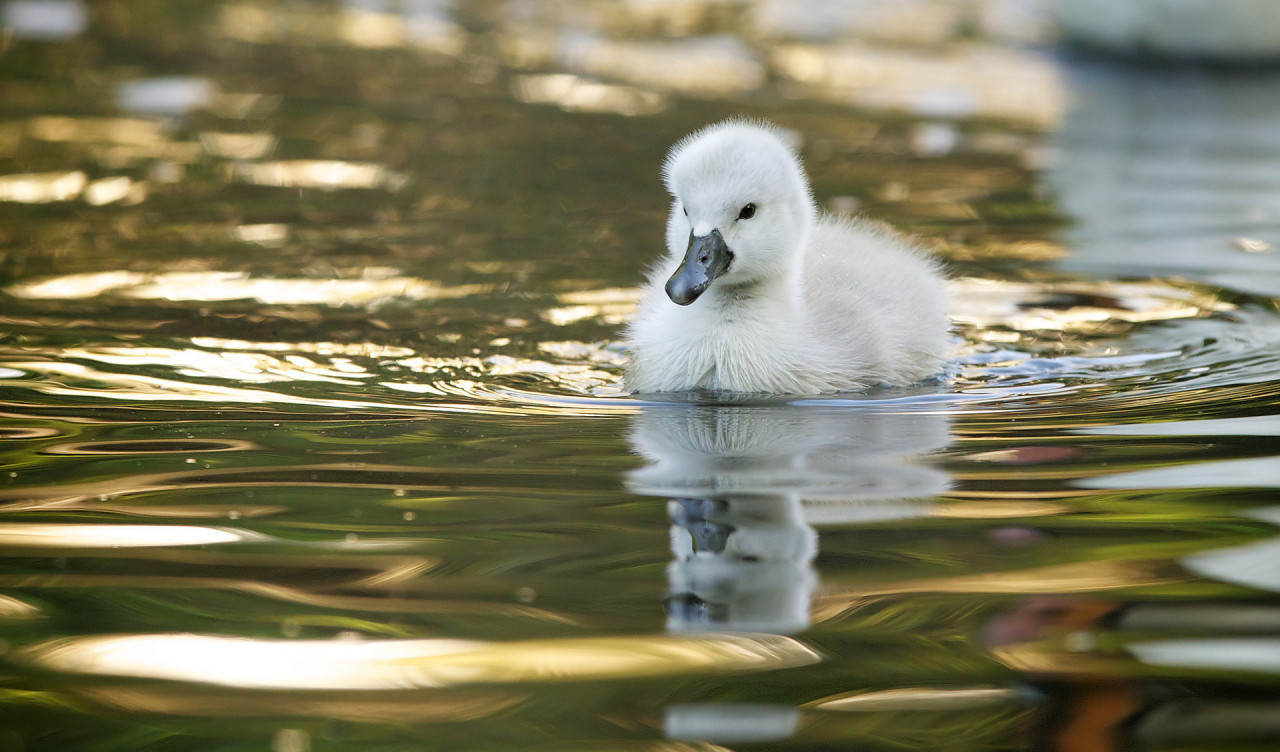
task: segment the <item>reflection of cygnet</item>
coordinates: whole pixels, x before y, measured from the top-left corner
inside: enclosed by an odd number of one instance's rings
[[[917,500],[944,492],[950,485],[949,476],[937,468],[911,461],[914,455],[944,447],[949,441],[947,417],[930,412],[890,413],[842,405],[824,406],[673,405],[648,407],[637,416],[631,438],[634,449],[648,460],[648,465],[629,474],[628,485],[636,492],[651,496],[684,497],[797,494],[802,500],[802,519],[809,524],[832,524],[916,516],[924,511]]]
[[[673,562],[669,570],[668,626],[672,631],[731,630],[791,633],[808,627],[810,597],[818,581],[810,565],[818,549],[812,523],[852,523],[921,516],[929,509],[919,498],[946,490],[949,478],[936,469],[903,461],[905,456],[947,444],[946,418],[927,414],[894,415],[847,407],[673,405],[646,408],[636,419],[631,443],[650,463],[628,475],[628,486],[639,493],[667,498],[672,527]]]
[[[817,583],[810,564],[816,554],[816,533],[800,519],[798,498],[784,496],[721,500],[703,499],[676,499],[669,502],[673,562],[669,570],[668,627],[673,631],[726,630],[789,633],[807,628],[811,594]]]

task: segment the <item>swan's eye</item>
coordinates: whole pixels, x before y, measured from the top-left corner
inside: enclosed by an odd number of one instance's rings
[[[738,217],[739,220],[744,220],[752,218],[755,214],[756,210],[756,205],[753,203],[747,203],[740,211]]]
[[[688,217],[688,215],[687,208],[682,206],[682,210],[684,214],[684,216]]]

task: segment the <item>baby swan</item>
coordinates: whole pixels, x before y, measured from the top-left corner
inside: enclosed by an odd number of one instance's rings
[[[862,389],[882,383],[909,384],[938,373],[947,349],[948,327],[942,277],[934,262],[899,238],[866,222],[819,216],[800,162],[769,125],[731,119],[700,130],[675,145],[664,163],[665,184],[674,199],[666,229],[667,254],[651,273],[639,309],[628,329],[629,361],[625,376],[629,390],[641,393],[706,389],[779,394],[817,394]]]

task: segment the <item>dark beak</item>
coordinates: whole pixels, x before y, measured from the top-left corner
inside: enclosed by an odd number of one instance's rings
[[[679,268],[666,283],[665,290],[672,301],[682,306],[691,304],[704,292],[716,278],[727,270],[733,257],[718,230],[712,230],[708,235],[697,237],[691,233],[687,250]]]

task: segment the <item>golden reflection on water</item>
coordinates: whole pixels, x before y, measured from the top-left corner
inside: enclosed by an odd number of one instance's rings
[[[0,202],[11,202],[31,204],[49,203],[72,200],[81,194],[88,182],[86,173],[78,171],[4,175],[0,177]]]
[[[396,191],[407,183],[407,176],[389,170],[381,164],[348,162],[335,160],[291,160],[287,161],[237,163],[231,166],[231,174],[236,178],[252,184],[281,187],[314,188],[328,190],[360,188],[364,189],[385,188]]]
[[[928,512],[931,517],[950,519],[983,519],[1028,518],[1059,515],[1068,513],[1072,510],[1065,505],[1046,502],[1038,502],[1023,499],[1019,500],[1005,500],[965,501],[931,505]]]
[[[805,706],[816,710],[850,712],[878,712],[903,710],[920,711],[962,710],[1019,700],[1021,693],[1015,689],[999,687],[967,687],[954,689],[908,688],[863,692],[852,692],[812,701]]]
[[[1059,260],[1068,256],[1071,250],[1059,243],[1045,240],[1004,241],[989,240],[980,244],[970,245],[951,243],[945,246],[947,259],[954,261],[981,261],[1010,260],[1026,262],[1043,262]]]
[[[1045,129],[1059,122],[1066,108],[1066,91],[1055,61],[1026,45],[1043,37],[1044,19],[1025,13],[1022,24],[1004,14],[956,3],[914,3],[904,8],[862,3],[852,7],[831,3],[810,3],[799,9],[783,3],[752,2],[729,8],[716,3],[644,3],[604,9],[585,2],[508,14],[500,23],[496,46],[504,63],[517,68],[551,70],[555,75],[584,74],[694,97],[730,98],[768,86],[774,76],[784,96],[849,104],[864,108],[902,110],[931,116],[1001,118]]]
[[[225,159],[242,160],[258,159],[265,156],[275,149],[277,138],[269,133],[206,132],[200,135],[200,140],[206,151],[213,156]]]
[[[136,182],[125,176],[118,176],[91,181],[85,188],[83,195],[85,202],[93,206],[100,206],[121,201],[132,204],[141,203],[147,196],[146,182]]]
[[[834,584],[814,601],[812,616],[814,622],[838,618],[874,600],[920,593],[985,594],[1001,594],[1052,593],[1056,594],[1085,593],[1173,584],[1186,578],[1175,575],[1162,573],[1159,563],[1143,561],[1100,560],[1048,566],[1014,571],[911,580],[864,588],[844,588]]]
[[[323,406],[343,409],[391,407],[385,404],[368,401],[310,398],[257,390],[197,383],[131,374],[124,374],[98,370],[76,363],[34,362],[9,362],[4,365],[22,371],[56,378],[37,382],[29,381],[11,382],[44,394],[139,402],[156,401],[182,401],[227,404],[271,404]],[[71,384],[70,380],[82,382],[79,386]],[[255,381],[269,381],[273,379],[259,378]],[[9,380],[0,379],[0,385]]]
[[[650,115],[662,112],[670,106],[668,98],[656,92],[633,86],[607,84],[568,74],[522,75],[514,78],[512,84],[512,94],[519,101],[530,104],[553,104],[568,112],[583,112],[612,113],[627,116]]]
[[[46,669],[75,674],[137,677],[206,683],[241,688],[367,690],[558,681],[583,681],[708,673],[775,670],[819,663],[820,655],[797,640],[773,635],[640,636],[492,642],[469,640],[261,640],[189,634],[154,634],[56,639],[22,649],[22,660]]]
[[[357,8],[355,3],[335,9],[326,6],[292,5],[282,6],[274,3],[232,2],[219,6],[218,30],[231,39],[254,44],[313,43],[349,46],[368,49],[406,48],[452,57],[462,54],[466,48],[468,36],[463,28],[451,20],[436,3],[412,3],[395,13],[388,4]]]
[[[144,162],[160,159],[180,164],[189,164],[200,158],[203,150],[200,143],[177,140],[172,125],[162,120],[120,117],[77,117],[43,115],[31,118],[26,124],[25,135],[35,141],[63,144],[87,153],[109,169],[125,168]]]
[[[18,621],[35,618],[41,616],[41,608],[12,596],[0,594],[0,621]]]
[[[839,45],[789,45],[776,48],[771,62],[784,77],[803,87],[806,95],[872,109],[902,110],[927,115],[955,117],[995,117],[1023,123],[1043,129],[1058,124],[1066,111],[1067,96],[1058,66],[1053,61],[1022,50],[978,44],[954,48],[938,54],[850,43]]]
[[[127,548],[211,545],[256,540],[261,536],[242,530],[181,525],[68,524],[0,523],[0,546],[24,548],[54,548],[65,549],[88,548]]]
[[[0,497],[4,512],[10,513],[29,512],[41,512],[84,511],[145,518],[207,519],[211,520],[250,519],[275,515],[289,511],[288,507],[262,504],[218,504],[206,503],[149,505],[140,505],[130,500],[113,500],[109,495],[101,494],[94,498],[63,498],[47,500],[31,499],[24,501],[8,501]]]
[[[339,355],[344,356],[372,358],[396,358],[413,356],[414,351],[404,347],[358,342],[267,342],[225,339],[213,337],[194,337],[189,341],[198,347],[215,350],[308,353],[327,356]]]
[[[63,435],[62,431],[58,429],[49,427],[30,427],[8,426],[0,426],[0,440],[23,440],[54,437]]]
[[[36,139],[51,142],[82,143],[111,143],[145,147],[153,147],[168,141],[170,136],[170,127],[162,121],[136,118],[81,117],[55,116],[45,115],[31,118],[26,124],[27,134]]]
[[[192,349],[103,347],[90,350],[66,350],[65,357],[81,358],[114,365],[164,365],[176,368],[179,374],[185,376],[218,378],[238,382],[315,381],[345,384],[358,384],[353,379],[368,378],[366,371],[343,358],[334,358],[327,364],[322,364],[301,355],[291,354],[278,358],[263,354],[242,351],[212,352]]]
[[[1202,317],[1234,310],[1235,306],[1208,290],[1190,286],[1178,286],[1157,281],[1145,282],[1040,280],[1029,282],[968,277],[951,283],[951,295],[962,303],[953,307],[952,318],[959,324],[984,331],[1012,330],[1022,332],[1053,331],[1091,336],[1119,334],[1136,324]]]
[[[764,84],[767,69],[747,46],[733,36],[724,36],[663,40],[617,40],[584,36],[571,36],[560,39],[560,57],[570,69],[617,79],[658,89],[702,96],[728,96],[752,91]]]
[[[625,362],[625,354],[618,349],[609,347],[606,343],[596,342],[590,343],[578,341],[544,341],[538,343],[538,349],[542,351],[563,359],[591,362],[621,368]]]
[[[259,445],[251,441],[230,439],[188,439],[180,440],[158,439],[139,439],[115,441],[93,441],[45,445],[39,450],[40,454],[59,455],[114,455],[135,457],[158,454],[227,452],[248,451],[260,449]]]
[[[638,288],[607,288],[603,289],[578,291],[556,295],[560,306],[544,310],[541,315],[546,321],[557,326],[564,326],[584,320],[595,320],[607,325],[619,325],[629,320],[640,300],[643,292]]]
[[[1125,674],[1132,664],[1130,660],[1111,654],[1081,651],[1064,651],[1052,646],[1035,643],[1015,645],[995,648],[990,651],[991,657],[1013,670],[1034,674],[1048,674],[1058,676],[1087,675],[1112,676]]]
[[[452,687],[445,692],[427,692],[420,689],[404,696],[387,689],[372,700],[366,696],[350,697],[310,694],[274,698],[266,703],[260,694],[246,694],[209,688],[187,687],[179,694],[168,688],[153,688],[123,685],[77,687],[75,693],[97,703],[125,711],[204,717],[235,718],[299,716],[346,719],[362,723],[434,723],[475,721],[486,718],[518,706],[527,700],[529,695],[508,690],[474,690]]]
[[[289,238],[289,226],[281,223],[261,223],[257,224],[238,225],[233,232],[234,238],[242,242],[251,243],[267,246],[274,246],[283,245]]]
[[[224,405],[273,405],[322,407],[355,411],[377,409],[390,411],[439,412],[502,415],[615,415],[638,411],[638,404],[625,400],[565,398],[527,390],[497,389],[479,381],[457,377],[432,383],[378,381],[378,386],[396,392],[467,398],[465,403],[324,398],[99,370],[81,364],[45,361],[10,361],[0,364],[19,373],[41,374],[45,380],[7,379],[0,372],[0,385],[16,386],[43,394],[134,402],[193,402]],[[499,359],[497,369],[509,373],[554,374],[558,385],[578,386],[581,393],[599,389],[602,397],[623,397],[615,374],[584,366],[560,366],[530,360],[531,368],[520,368],[516,359],[504,366]],[[403,365],[407,368],[429,374],[438,369],[472,364],[488,371],[491,359],[410,358]],[[336,383],[368,383],[346,381],[352,374],[346,372],[342,378],[321,374],[307,374],[303,380]],[[259,370],[250,381],[287,383],[296,379],[283,377],[275,378]],[[122,362],[137,362],[132,356],[106,354],[102,358]],[[234,361],[215,360],[223,377]],[[97,357],[87,351],[83,357]],[[173,364],[165,359],[160,365]]]
[[[351,279],[264,278],[251,276],[248,272],[225,271],[148,273],[121,271],[73,274],[18,283],[6,289],[7,293],[19,298],[57,300],[88,299],[104,295],[116,295],[129,298],[203,302],[254,300],[266,304],[324,305],[328,306],[365,305],[393,299],[422,300],[459,298],[492,290],[493,285],[479,284],[446,286],[436,281],[398,275],[392,270],[373,269],[366,277]]]

